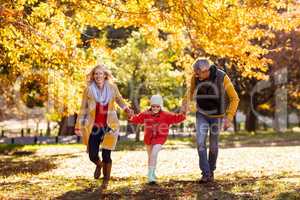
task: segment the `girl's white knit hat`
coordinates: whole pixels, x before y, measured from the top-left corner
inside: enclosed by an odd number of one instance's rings
[[[159,106],[163,107],[163,101],[162,96],[157,94],[158,95],[153,95],[150,100],[150,104],[153,105],[161,105]]]

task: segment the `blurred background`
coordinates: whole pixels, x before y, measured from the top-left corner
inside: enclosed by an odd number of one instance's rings
[[[184,3],[162,0],[134,3],[95,1],[80,1],[72,0],[59,1],[20,0],[11,2],[1,1],[0,14],[0,103],[0,143],[10,143],[14,137],[61,136],[74,135],[74,127],[82,96],[82,91],[86,83],[86,75],[97,64],[105,63],[111,71],[123,97],[127,100],[136,113],[148,108],[150,95],[159,93],[163,96],[166,110],[178,112],[183,97],[188,86],[192,70],[191,65],[195,58],[201,56],[206,57],[229,75],[241,100],[233,127],[229,132],[248,132],[254,134],[260,131],[271,131],[279,134],[287,132],[300,132],[300,118],[300,34],[299,23],[300,7],[298,1],[213,1],[209,3],[205,1],[188,1]],[[121,136],[137,140],[142,138],[140,134],[141,128],[129,125],[124,114],[120,110],[119,115],[122,121]],[[190,136],[194,134],[194,112],[191,112],[184,124],[172,127],[172,134]]]

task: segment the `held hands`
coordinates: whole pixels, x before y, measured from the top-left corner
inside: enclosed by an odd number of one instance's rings
[[[187,110],[185,106],[181,106],[179,113],[185,115],[186,115],[187,111]]]
[[[113,135],[114,137],[118,137],[119,135],[119,131],[118,130],[114,131],[112,129],[109,133]]]
[[[185,112],[180,111],[179,114],[186,116],[188,114]]]
[[[129,119],[134,115],[134,111],[132,109],[128,108],[126,108],[125,111],[126,112]]]
[[[75,130],[75,134],[78,136],[82,136],[82,131],[80,129],[76,128]]]
[[[188,104],[184,101],[182,101],[180,111],[180,113],[186,115],[187,112],[189,112],[189,108]]]

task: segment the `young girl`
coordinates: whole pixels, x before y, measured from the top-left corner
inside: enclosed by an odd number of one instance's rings
[[[169,126],[175,123],[179,123],[185,120],[185,114],[178,114],[167,112],[162,110],[163,104],[163,98],[159,95],[153,95],[150,101],[151,105],[150,109],[146,111],[130,117],[129,119],[132,123],[137,124],[144,124],[144,142],[146,146],[147,150],[148,158],[148,180],[150,184],[155,184],[156,180],[155,171],[158,153],[162,149],[162,145],[166,142],[169,130]]]

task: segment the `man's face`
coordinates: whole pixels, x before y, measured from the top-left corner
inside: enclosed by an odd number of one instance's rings
[[[209,78],[210,74],[209,66],[204,66],[206,67],[196,68],[194,70],[195,77],[199,79],[200,80],[205,80]]]

